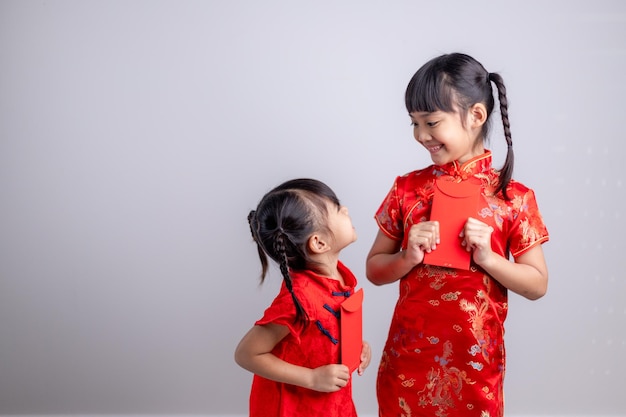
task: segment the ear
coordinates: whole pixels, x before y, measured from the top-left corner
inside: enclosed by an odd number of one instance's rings
[[[482,103],[475,103],[469,110],[469,116],[472,128],[480,128],[487,120],[488,114],[485,105]]]
[[[309,238],[308,243],[308,247],[310,251],[314,254],[321,254],[326,252],[330,250],[330,246],[326,240],[320,235],[314,234]]]

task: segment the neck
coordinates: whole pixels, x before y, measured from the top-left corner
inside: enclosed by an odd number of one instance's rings
[[[312,257],[315,262],[315,270],[320,274],[332,279],[338,280],[343,284],[344,282],[343,277],[340,272],[338,268],[338,256],[327,253]]]

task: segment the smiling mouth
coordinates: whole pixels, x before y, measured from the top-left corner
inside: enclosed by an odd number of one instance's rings
[[[438,146],[434,146],[426,147],[427,150],[432,154],[437,152],[443,148],[443,145],[436,145]]]

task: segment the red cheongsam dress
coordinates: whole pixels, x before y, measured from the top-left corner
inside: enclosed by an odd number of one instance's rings
[[[424,416],[501,417],[503,413],[503,381],[505,370],[504,323],[507,313],[507,290],[472,261],[470,271],[419,264],[399,281],[399,297],[393,315],[377,378],[377,393],[380,417],[409,417]],[[375,216],[381,231],[390,238],[399,241],[405,250],[408,232],[412,225],[429,220],[435,179],[446,175],[452,181],[479,180],[481,184],[481,197],[474,217],[492,226],[492,249],[500,255],[517,257],[531,248],[548,240],[548,233],[541,216],[532,190],[513,180],[507,188],[508,201],[493,194],[499,178],[498,172],[492,168],[490,150],[461,165],[455,162],[442,166],[435,165],[398,177]]]
[[[313,369],[323,365],[340,363],[339,329],[340,305],[348,297],[353,294],[357,282],[355,276],[346,266],[339,262],[338,267],[346,285],[334,279],[319,275],[311,271],[290,271],[293,282],[293,290],[310,318],[306,327],[294,324],[295,308],[291,295],[283,282],[279,293],[262,318],[254,324],[259,325],[271,323],[287,326],[291,332],[273,349],[273,354],[289,363]],[[254,374],[250,398],[250,417],[356,417],[356,412],[352,397],[352,385],[350,380],[347,386],[334,393],[324,393],[296,386],[273,381]]]

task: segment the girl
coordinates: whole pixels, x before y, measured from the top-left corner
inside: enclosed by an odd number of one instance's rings
[[[503,416],[503,380],[505,367],[504,330],[503,324],[507,314],[507,289],[533,300],[542,297],[547,289],[548,273],[541,245],[548,240],[548,234],[538,209],[533,191],[512,179],[513,155],[505,87],[501,75],[487,72],[483,66],[470,56],[454,53],[435,58],[419,69],[408,84],[405,99],[415,138],[431,155],[434,165],[398,177],[375,215],[380,230],[367,257],[366,272],[369,280],[378,286],[400,280],[400,291],[378,373],[377,390],[380,416]],[[474,216],[470,216],[459,231],[458,244],[471,254],[471,265],[468,271],[424,264],[425,253],[435,252],[445,237],[440,235],[440,219],[430,218],[435,179],[457,182],[471,181],[480,183],[479,203]],[[505,138],[508,145],[506,160],[501,171],[491,166],[492,156],[484,147],[494,103],[491,82],[497,87]]]
[[[242,367],[254,373],[250,402],[250,417],[307,416],[357,416],[352,398],[350,373],[348,367],[339,363],[340,355],[338,312],[340,303],[353,294],[357,281],[351,271],[338,260],[340,251],[357,239],[346,207],[341,206],[334,192],[322,182],[310,179],[295,179],[278,186],[263,197],[256,210],[251,211],[248,217],[253,238],[257,244],[262,268],[261,280],[265,278],[268,266],[267,255],[278,264],[283,277],[283,282],[280,292],[263,316],[243,338],[236,349],[235,360]],[[370,362],[371,354],[369,344],[363,342],[357,374],[361,375]]]

